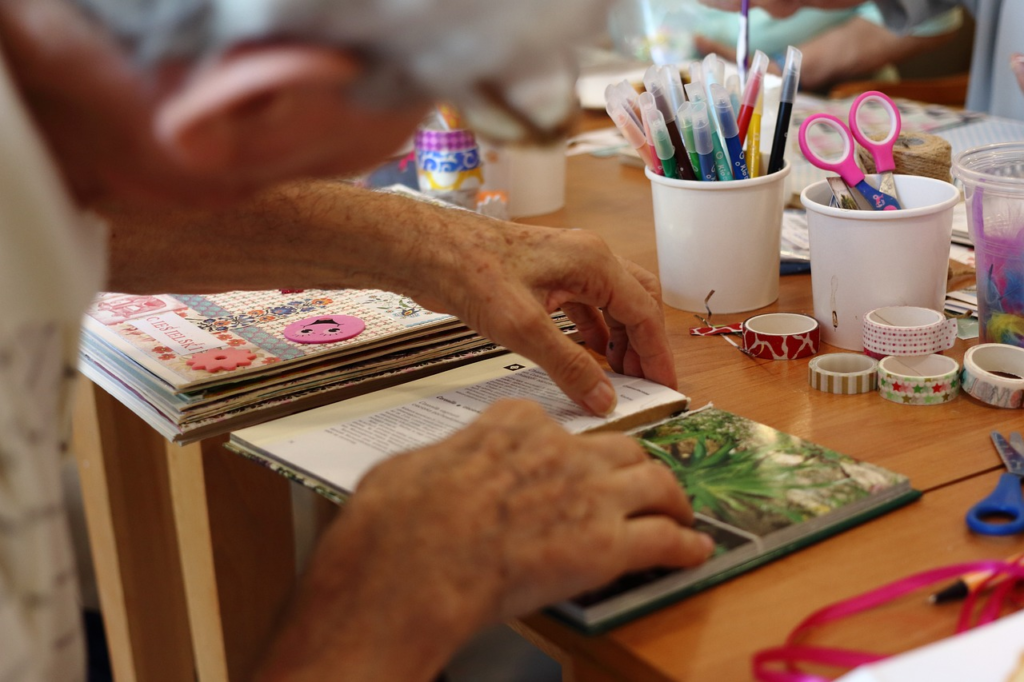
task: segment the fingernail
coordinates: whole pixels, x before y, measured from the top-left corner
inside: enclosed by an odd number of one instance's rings
[[[714,553],[716,546],[714,539],[709,535],[701,533],[699,536],[707,557],[710,557]]]
[[[617,396],[609,383],[602,381],[589,391],[584,398],[584,403],[588,409],[598,416],[607,416],[615,409],[617,401]]]

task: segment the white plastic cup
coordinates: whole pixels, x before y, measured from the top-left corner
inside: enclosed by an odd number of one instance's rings
[[[507,214],[509,218],[522,218],[552,213],[564,207],[566,199],[566,146],[564,142],[541,146],[519,145],[498,145],[482,142],[481,146],[485,162],[483,192],[499,192],[507,197]]]
[[[781,171],[751,179],[727,181],[674,180],[658,175],[647,169],[646,174],[651,183],[659,274],[664,302],[671,307],[694,312],[704,312],[708,293],[715,292],[707,304],[713,314],[744,312],[764,307],[778,299],[779,281],[781,222],[785,202],[784,189],[790,167],[788,161]]]
[[[863,347],[863,318],[873,309],[890,306],[915,306],[942,311],[946,289],[953,209],[959,198],[959,190],[951,183],[927,177],[896,175],[894,178],[902,209],[893,211],[850,210],[830,207],[831,191],[826,181],[819,181],[805,188],[800,199],[807,210],[814,316],[822,327],[822,340],[830,345],[849,350],[861,351]],[[877,187],[877,178],[869,175],[869,181]]]

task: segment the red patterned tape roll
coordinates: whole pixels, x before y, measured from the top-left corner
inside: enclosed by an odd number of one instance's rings
[[[927,308],[908,306],[892,306],[872,310],[863,317],[863,345],[865,354],[878,359],[888,356],[914,356],[935,354],[951,348],[957,337],[957,324],[955,319],[946,319],[941,312]]]
[[[791,313],[768,313],[748,318],[743,324],[743,348],[750,356],[776,360],[789,360],[807,357],[817,353],[820,345],[820,329],[818,323],[814,318],[807,315]]]

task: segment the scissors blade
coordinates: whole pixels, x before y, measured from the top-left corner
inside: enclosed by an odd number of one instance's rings
[[[1013,446],[997,431],[992,431],[991,436],[992,440],[1000,456],[1010,473],[1024,477],[1024,452],[1018,450]],[[1014,439],[1015,441],[1020,440],[1019,432]]]
[[[880,179],[878,189],[882,192],[896,199],[896,201],[901,203],[897,192],[892,172],[885,172],[880,175]]]

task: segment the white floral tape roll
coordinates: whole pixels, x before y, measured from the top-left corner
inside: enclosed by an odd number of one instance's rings
[[[865,393],[875,390],[877,381],[877,361],[864,355],[851,353],[831,353],[813,358],[808,365],[808,382],[813,388],[829,393],[850,395]]]
[[[953,400],[959,392],[959,364],[951,358],[940,355],[901,357],[891,356],[883,358],[878,365],[878,391],[884,398],[901,404],[918,405],[931,405],[944,403]]]
[[[872,357],[931,355],[951,348],[957,337],[957,324],[955,319],[946,319],[941,312],[927,308],[908,306],[892,306],[875,309],[866,314],[863,321],[863,345],[865,353]]]
[[[965,353],[962,380],[963,389],[973,397],[989,405],[1005,408],[1019,408],[1024,406],[1024,348],[996,343],[974,345]]]

